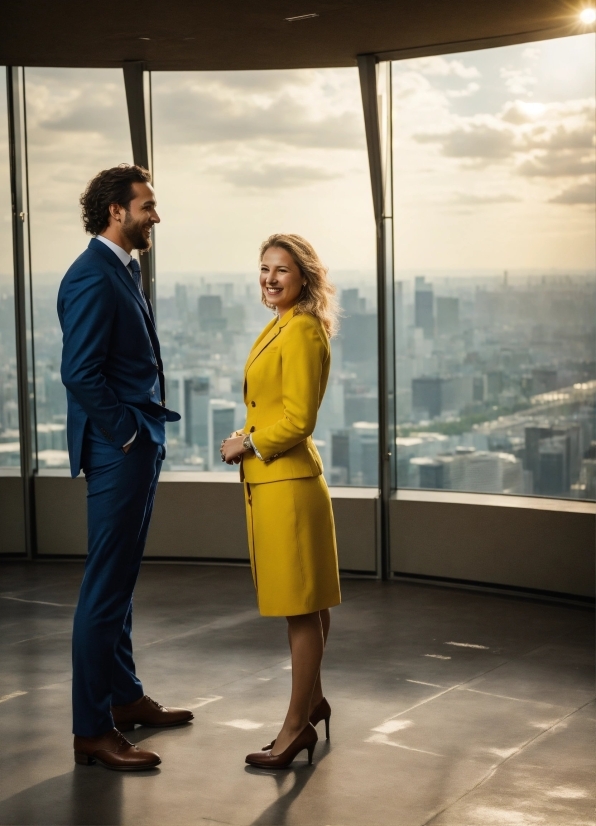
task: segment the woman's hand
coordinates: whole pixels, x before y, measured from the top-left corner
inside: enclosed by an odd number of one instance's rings
[[[243,445],[243,441],[245,436],[244,432],[237,435],[233,435],[223,441],[220,448],[220,452],[223,460],[228,464],[239,464],[241,460],[241,457],[246,451]]]

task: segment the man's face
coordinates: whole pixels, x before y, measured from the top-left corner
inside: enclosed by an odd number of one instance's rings
[[[154,189],[149,183],[133,183],[134,196],[129,205],[129,209],[125,211],[120,231],[135,250],[146,251],[152,247],[151,233],[153,225],[161,221],[156,211],[156,201]]]

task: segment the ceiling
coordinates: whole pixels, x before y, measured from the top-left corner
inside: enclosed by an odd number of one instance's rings
[[[0,30],[0,65],[71,67],[115,67],[127,60],[143,60],[152,70],[219,70],[305,68],[355,65],[357,54],[419,49],[424,53],[441,52],[441,44],[460,44],[445,51],[464,51],[462,41],[489,41],[476,47],[582,32],[576,23],[578,14],[586,0],[495,0],[491,3],[486,0],[314,0],[193,0],[127,0],[56,0],[9,0],[3,9]],[[308,14],[319,16],[289,23],[284,18]]]

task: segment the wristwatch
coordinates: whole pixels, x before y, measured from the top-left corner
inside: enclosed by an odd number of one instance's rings
[[[248,451],[253,450],[253,446],[249,434],[247,434],[244,438],[242,444],[244,450]]]

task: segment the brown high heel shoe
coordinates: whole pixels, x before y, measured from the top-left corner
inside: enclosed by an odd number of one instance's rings
[[[330,740],[330,725],[331,707],[324,696],[322,699],[312,711],[309,720],[312,726],[316,727],[317,724],[323,720],[325,720],[326,735],[326,740]],[[274,739],[271,743],[262,748],[262,751],[267,751],[273,748],[275,741]]]
[[[286,750],[278,755],[272,755],[270,750],[266,751],[261,751],[249,754],[244,761],[248,764],[259,768],[282,769],[288,768],[299,753],[305,749],[308,751],[308,759],[309,765],[312,765],[312,759],[315,746],[318,740],[318,736],[314,727],[310,722],[307,725],[286,749]]]

